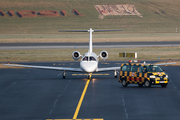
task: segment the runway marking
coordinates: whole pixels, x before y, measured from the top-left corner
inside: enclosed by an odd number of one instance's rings
[[[171,79],[170,81],[173,85],[176,90],[178,91],[180,97],[180,92],[175,85]]]
[[[78,115],[81,105],[85,95],[87,89],[90,81],[90,79],[88,79],[85,86],[82,94],[78,104],[76,110],[74,114],[73,119],[76,119]]]
[[[103,64],[111,64],[109,63],[100,63]]]
[[[48,120],[105,120],[101,118],[92,118],[90,119],[45,119]]]
[[[59,76],[64,72],[62,72],[57,75],[58,76]]]
[[[15,82],[10,86],[5,89],[6,90],[7,90],[13,86],[13,85],[17,83]]]
[[[123,91],[122,98],[122,104],[124,107],[125,114],[127,119],[129,119],[126,107],[124,96],[124,92]]]
[[[59,99],[64,93],[68,86],[71,81],[69,81],[69,82],[65,87],[61,94],[59,95],[58,96],[54,103],[53,107],[50,112],[50,116],[51,115],[53,111],[56,106],[57,103]]]
[[[83,75],[89,75],[87,74],[72,74],[72,76]],[[108,74],[91,74],[94,75],[110,75]]]
[[[90,81],[90,79],[88,79],[86,83],[83,91],[78,104],[73,117],[72,119],[45,119],[48,120],[105,120],[102,118],[93,118],[87,119],[89,118],[83,119],[77,119],[78,114],[82,103],[86,92]],[[57,100],[56,100],[54,104],[56,104]],[[52,109],[51,112],[53,111]],[[55,105],[54,106],[55,108]],[[51,114],[51,113],[50,112],[50,114]]]
[[[61,65],[66,65],[64,63],[62,64],[58,64]]]
[[[65,65],[65,63],[61,63],[63,64],[59,63],[59,64],[57,62],[57,65],[61,65]],[[56,64],[55,62],[53,65],[56,65]]]
[[[125,110],[126,118],[129,119],[128,114],[126,108],[124,108]]]

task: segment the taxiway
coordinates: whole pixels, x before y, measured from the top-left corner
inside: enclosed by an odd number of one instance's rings
[[[15,119],[15,120],[28,119],[34,120],[37,119],[72,119],[74,115],[79,101],[85,86],[87,82],[87,76],[82,73],[77,73],[67,72],[67,76],[65,80],[62,77],[61,71],[57,71],[36,69],[20,68],[22,69],[0,69],[0,119],[4,120]],[[123,88],[121,84],[118,81],[118,79],[113,77],[113,72],[105,72],[96,74],[92,76],[92,80],[90,81],[88,86],[77,116],[77,119],[92,119],[97,118],[107,120],[170,120],[168,119],[175,120],[180,119],[180,83],[179,79],[180,67],[178,66],[166,66],[162,67],[169,76],[170,80],[167,88],[163,88],[159,85],[160,86],[153,86],[150,88],[139,88],[138,85],[130,85],[126,88]],[[78,67],[80,63],[76,62],[34,62],[28,63],[26,62],[21,64],[42,65],[49,66],[74,67]],[[123,61],[104,61],[99,63],[99,67],[119,66]]]
[[[0,50],[9,49],[9,50],[18,49],[62,49],[69,48],[67,49],[82,48],[80,49],[88,48],[89,44],[90,43],[0,43]],[[156,42],[93,42],[93,48],[124,48],[141,47],[153,47],[162,46],[160,47],[167,46],[174,46],[179,47],[180,43],[180,41],[164,41],[160,42],[154,41]]]

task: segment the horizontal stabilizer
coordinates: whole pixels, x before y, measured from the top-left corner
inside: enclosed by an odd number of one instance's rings
[[[57,32],[89,32],[91,30],[60,30]],[[105,32],[118,31],[125,31],[120,29],[112,30],[107,30],[109,29],[105,30],[92,30],[92,32]]]
[[[105,32],[118,31],[125,31],[123,30],[118,29],[116,30],[94,30],[94,32]]]
[[[88,30],[58,30],[58,32],[88,32]]]

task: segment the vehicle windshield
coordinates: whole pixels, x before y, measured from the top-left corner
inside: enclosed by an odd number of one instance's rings
[[[159,66],[153,65],[149,65],[151,66],[146,66],[146,71],[149,72],[163,72],[163,71]]]

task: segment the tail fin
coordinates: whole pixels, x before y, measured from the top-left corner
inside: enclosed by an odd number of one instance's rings
[[[94,29],[93,31],[91,27],[90,30],[87,31],[90,33],[89,38],[89,52],[91,55],[92,51],[92,32],[94,32]]]

